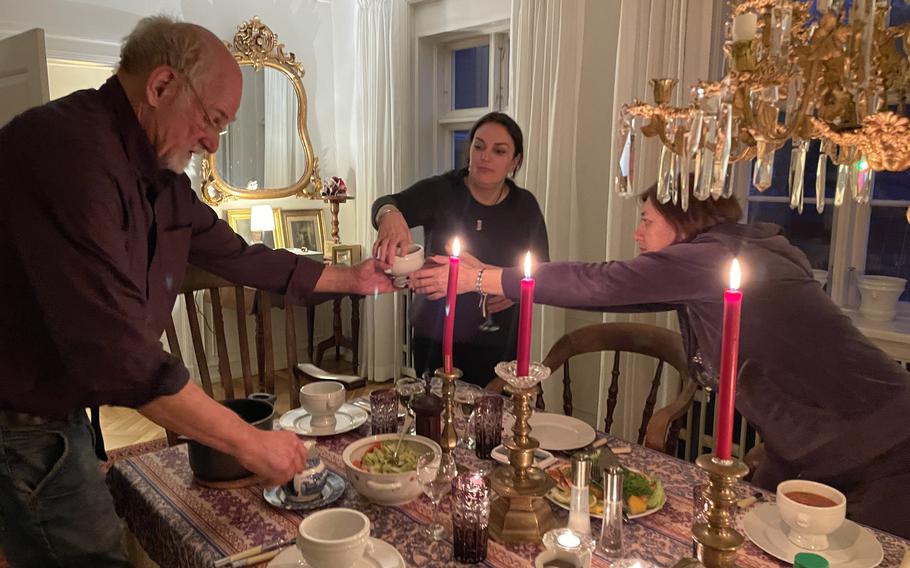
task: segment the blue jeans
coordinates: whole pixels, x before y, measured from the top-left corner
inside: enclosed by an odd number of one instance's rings
[[[12,566],[47,568],[61,566],[121,567],[130,565],[121,541],[120,521],[115,511],[112,498],[99,470],[99,463],[94,451],[94,435],[85,411],[73,411],[67,419],[32,425],[0,426],[0,547]]]

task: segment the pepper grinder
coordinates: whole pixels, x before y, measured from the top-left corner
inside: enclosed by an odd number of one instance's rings
[[[573,456],[572,461],[572,480],[569,517],[567,528],[578,534],[590,537],[591,533],[589,503],[589,489],[591,465],[587,455],[582,452]]]
[[[598,546],[606,555],[615,557],[622,555],[623,543],[622,535],[623,531],[623,486],[624,472],[620,466],[614,465],[603,470],[604,497],[604,507],[602,527]]]

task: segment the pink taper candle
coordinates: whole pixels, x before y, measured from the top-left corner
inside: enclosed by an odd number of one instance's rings
[[[449,260],[449,269],[447,285],[447,290],[443,339],[442,345],[443,353],[443,369],[445,373],[452,374],[453,364],[453,346],[454,324],[458,277],[460,258],[459,260],[460,247],[458,238],[456,237],[453,242],[452,249],[452,255]]]
[[[715,457],[724,460],[730,460],[732,455],[732,442],[736,383],[738,359],[742,294],[740,290],[740,270],[738,259],[733,259],[730,271],[730,288],[725,290],[724,295],[723,329],[720,366],[720,379],[717,403],[717,418],[715,430]]]
[[[519,329],[517,351],[517,367],[516,371],[518,376],[528,376],[529,372],[531,336],[532,331],[534,280],[531,276],[531,256],[529,251],[526,255],[524,266],[525,276],[521,281],[521,293],[520,308]]]

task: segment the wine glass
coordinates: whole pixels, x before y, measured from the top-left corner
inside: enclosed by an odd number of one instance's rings
[[[399,397],[399,401],[405,408],[407,413],[412,417],[414,416],[411,406],[411,400],[413,396],[424,391],[424,383],[419,379],[411,377],[404,377],[395,382],[395,387]]]
[[[473,450],[475,446],[475,441],[473,435],[473,425],[475,404],[477,399],[484,395],[484,391],[479,386],[471,384],[461,384],[456,386],[454,396],[454,400],[456,404],[456,412],[460,414],[465,423],[464,432],[462,438],[465,448]]]
[[[488,294],[481,294],[480,306],[482,314],[486,320],[481,324],[480,324],[478,329],[483,332],[495,332],[500,330],[500,326],[495,323],[490,312],[487,310],[487,304]]]
[[[425,528],[424,532],[431,540],[438,541],[443,539],[445,529],[442,524],[438,522],[438,506],[442,498],[451,491],[452,481],[458,472],[453,455],[446,453],[438,455],[431,452],[419,456],[416,469],[418,480],[425,495],[430,499],[433,506],[433,516],[431,524]]]

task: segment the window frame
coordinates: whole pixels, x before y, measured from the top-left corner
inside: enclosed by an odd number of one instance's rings
[[[438,40],[435,51],[436,73],[436,96],[433,102],[435,127],[434,138],[434,168],[436,172],[447,171],[453,168],[452,160],[453,150],[452,137],[455,130],[470,130],[474,122],[489,112],[498,111],[509,113],[511,98],[509,89],[510,51],[509,26],[497,25],[474,31],[457,33]],[[452,110],[453,83],[452,55],[454,51],[482,46],[489,45],[488,86],[488,106]]]

